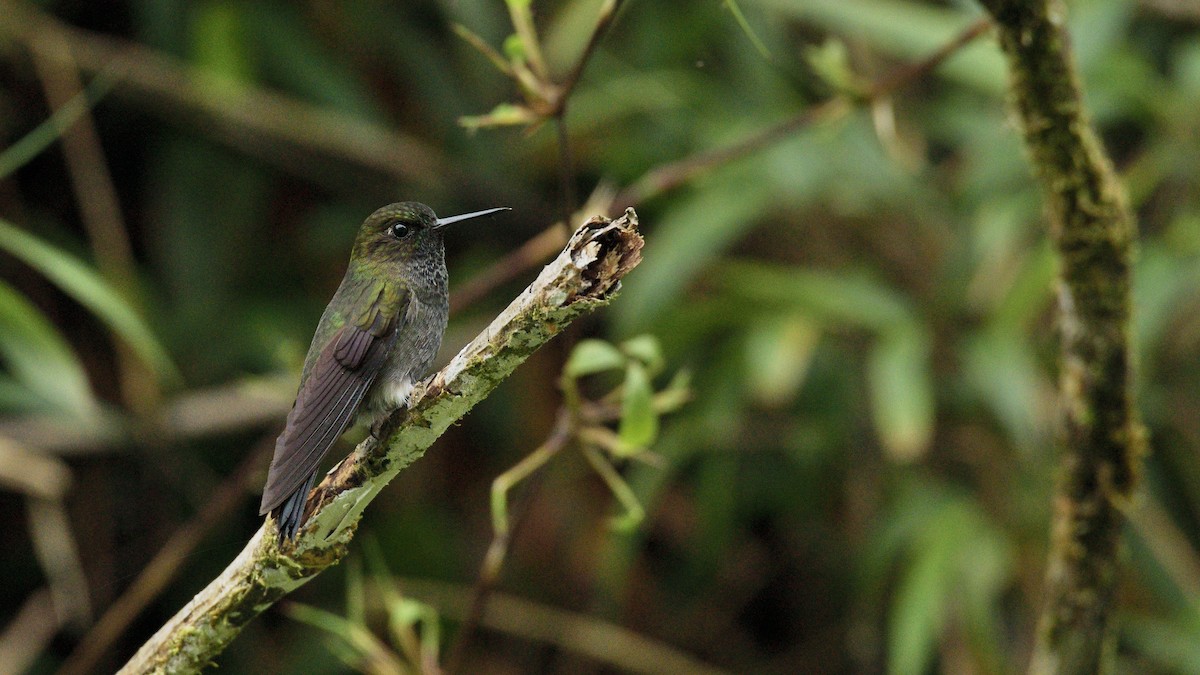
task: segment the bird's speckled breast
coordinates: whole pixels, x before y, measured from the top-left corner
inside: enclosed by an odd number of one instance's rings
[[[421,299],[419,294],[414,294],[408,306],[407,314],[401,321],[396,341],[382,369],[366,395],[363,408],[373,416],[384,414],[405,404],[414,383],[427,375],[437,355],[448,321],[448,303],[429,298]]]

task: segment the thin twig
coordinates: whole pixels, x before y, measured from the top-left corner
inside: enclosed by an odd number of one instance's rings
[[[567,230],[563,222],[558,222],[528,240],[520,247],[473,277],[455,289],[451,298],[450,312],[453,315],[472,305],[503,284],[513,281],[519,275],[547,259],[565,244],[567,236]]]
[[[562,208],[560,216],[564,222],[570,222],[577,207],[576,199],[575,180],[569,134],[565,118],[565,106],[555,118],[555,124],[559,154],[560,195]]]
[[[550,115],[555,119],[559,157],[560,186],[562,205],[561,219],[569,225],[578,206],[576,194],[574,166],[566,117],[569,100],[593,54],[611,25],[622,0],[607,0],[600,9],[595,24],[584,49],[566,78],[561,84],[547,88],[555,93]]]
[[[29,523],[30,536],[34,546],[35,555],[48,581],[54,602],[55,612],[62,624],[82,628],[92,621],[91,596],[82,562],[64,502],[58,499],[47,499],[31,496],[26,501]]]
[[[61,139],[67,168],[84,228],[88,235],[100,273],[115,286],[128,302],[138,306],[135,264],[131,245],[121,213],[117,195],[90,111],[85,111],[63,133]],[[77,67],[63,33],[55,30],[32,34],[30,44],[34,63],[51,109],[62,109],[84,91]],[[126,407],[138,415],[148,415],[160,404],[161,394],[156,377],[119,336],[115,341],[115,356],[119,375],[118,388]]]
[[[29,672],[30,667],[35,663],[59,630],[62,622],[55,613],[55,606],[50,589],[43,588],[29,595],[0,635],[0,672],[9,673],[20,673]]]
[[[779,141],[815,123],[837,119],[860,106],[890,95],[925,76],[958,51],[988,30],[992,22],[986,18],[975,22],[950,41],[920,62],[903,66],[881,79],[869,88],[866,95],[856,100],[845,95],[841,95],[805,109],[796,115],[730,146],[709,150],[653,168],[632,184],[620,192],[613,202],[613,209],[642,204],[645,200],[676,188],[713,169],[743,158],[772,146]]]
[[[565,109],[569,98],[580,80],[583,72],[595,51],[612,24],[623,0],[606,0],[605,4],[601,7],[591,34],[583,50],[571,71],[559,86],[559,93],[552,112],[553,116],[560,116]]]
[[[812,124],[838,118],[850,111],[853,106],[846,97],[838,97],[806,109],[795,116],[731,146],[703,151],[689,157],[664,164],[651,169],[608,201],[610,212],[642,204],[645,200],[672,190],[709,171],[770,147],[781,140]],[[556,251],[565,234],[561,224],[555,224],[537,235],[516,251],[488,268],[459,288],[452,300],[452,313],[473,304],[496,288],[535,266]],[[959,50],[987,31],[991,25],[990,19],[982,19],[974,23],[921,62],[901,67],[872,86],[859,105],[888,96],[926,75]],[[563,91],[570,92],[580,77],[576,74],[566,78]],[[609,18],[597,24],[599,28],[606,29],[616,11],[615,6]],[[582,57],[572,72],[582,73],[586,60]],[[596,30],[589,44],[598,43],[601,32]],[[585,56],[591,53],[593,47],[584,51]]]
[[[492,501],[493,537],[485,554],[473,592],[470,607],[451,648],[446,663],[446,672],[451,675],[461,672],[467,647],[475,634],[484,614],[488,599],[496,587],[517,531],[524,519],[520,518],[514,523],[509,519],[507,503],[509,491],[543,466],[566,447],[572,436],[572,417],[564,410],[560,410],[554,429],[543,444],[493,481],[491,493]]]
[[[691,675],[719,675],[726,672],[682,651],[671,645],[638,634],[628,629],[594,617],[551,607],[497,591],[482,618],[482,625],[501,633],[549,643],[569,652],[586,656],[604,664],[611,664],[618,672],[641,673],[687,673]],[[464,587],[421,579],[400,579],[400,583],[408,595],[439,607],[443,615],[453,619],[465,617],[469,609],[471,592]]]

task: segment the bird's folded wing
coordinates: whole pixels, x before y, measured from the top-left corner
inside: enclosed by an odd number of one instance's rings
[[[317,468],[324,455],[350,424],[366,392],[380,371],[399,333],[395,320],[379,311],[365,327],[348,324],[339,330],[322,351],[299,391],[293,408],[289,414],[283,433],[278,437],[260,507],[260,515],[264,515],[286,500]]]

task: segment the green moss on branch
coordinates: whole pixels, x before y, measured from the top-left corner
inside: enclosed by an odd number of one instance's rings
[[[1060,404],[1062,408],[1062,454],[1046,583],[1046,596],[1031,673],[1098,673],[1111,667],[1111,624],[1124,508],[1136,486],[1145,441],[1133,397],[1129,330],[1132,251],[1136,227],[1122,187],[1087,118],[1070,52],[1061,6],[1042,0],[984,0],[996,21],[999,41],[1010,65],[1012,99],[1033,165],[1045,189],[1052,236],[1060,259],[1059,306],[1061,341]]]

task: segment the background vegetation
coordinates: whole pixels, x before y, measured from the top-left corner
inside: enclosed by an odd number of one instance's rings
[[[603,211],[636,202],[648,243],[644,260],[610,309],[536,355],[371,506],[359,531],[362,551],[247,628],[219,661],[226,672],[323,672],[447,661],[467,672],[610,672],[687,657],[730,672],[1013,672],[1026,666],[1039,607],[1054,470],[1054,267],[1038,191],[1005,108],[1003,60],[985,32],[931,73],[917,73],[895,88],[875,86],[944,47],[983,17],[974,3],[883,0],[630,1],[622,6],[579,75],[559,125],[551,89],[519,88],[454,30],[457,24],[540,76],[500,0],[417,3],[106,2],[4,4],[0,35],[0,360],[1,565],[0,671],[112,670],[227,563],[257,526],[257,492],[316,319],[340,277],[357,223],[381,203],[415,198],[446,214],[508,204],[514,213],[454,231],[447,250],[457,303],[442,362],[502,308],[557,246],[550,226],[578,200]],[[1118,668],[1121,672],[1194,672],[1200,668],[1200,212],[1197,131],[1200,127],[1200,13],[1170,0],[1075,0],[1066,6],[1088,105],[1131,196],[1141,228],[1134,303],[1140,398],[1153,449],[1130,521],[1120,592]],[[663,363],[643,339],[632,350],[660,390],[680,371],[690,374],[691,401],[661,420],[649,461],[617,462],[646,518],[615,529],[611,518],[626,512],[583,452],[562,452],[512,493],[513,538],[482,626],[460,639],[491,532],[490,481],[554,435],[561,372],[573,341],[594,336],[620,343],[643,334],[659,339]],[[537,1],[531,6],[549,78],[570,84],[607,1]],[[750,153],[727,160],[707,154],[783,125]],[[62,109],[80,124],[68,136],[42,123]],[[585,394],[602,395],[612,379],[582,379]]]

